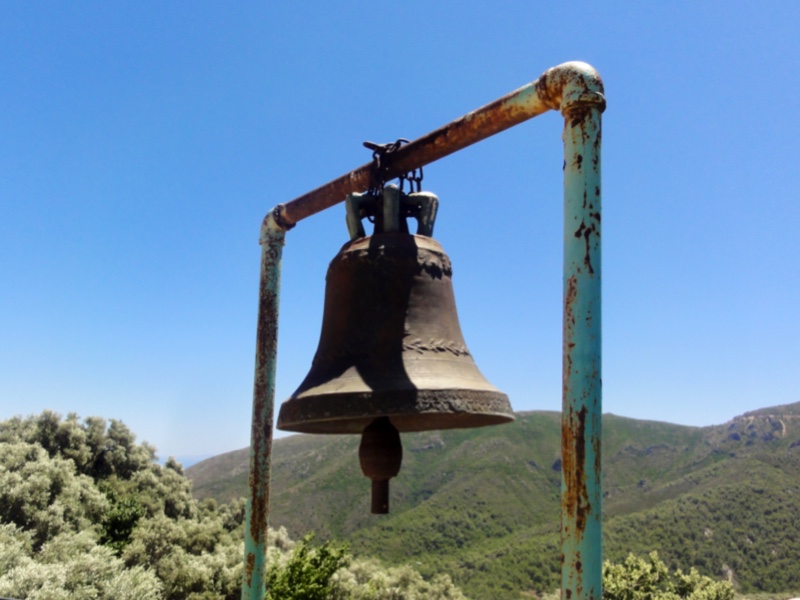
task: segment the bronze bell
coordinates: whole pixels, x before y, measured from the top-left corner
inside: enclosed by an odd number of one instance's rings
[[[360,454],[363,473],[373,480],[372,513],[388,513],[388,480],[398,472],[402,455],[398,432],[477,427],[504,423],[514,420],[508,398],[482,376],[464,342],[456,312],[450,260],[431,235],[439,199],[429,193],[402,194],[395,186],[388,186],[381,197],[367,194],[349,196],[347,204],[351,238],[329,265],[320,343],[308,375],[279,411],[278,429],[308,433],[363,433]],[[374,216],[376,224],[374,234],[365,238],[360,217]],[[404,217],[413,215],[418,221],[417,236],[408,233]]]

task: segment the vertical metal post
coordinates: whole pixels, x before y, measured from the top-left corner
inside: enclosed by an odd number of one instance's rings
[[[249,495],[246,508],[244,569],[241,600],[263,600],[265,593],[270,468],[271,462],[277,345],[278,316],[282,250],[284,243],[285,228],[280,225],[280,206],[266,216],[262,225],[260,239],[262,250],[254,384],[250,456]]]
[[[564,137],[564,267],[562,453],[562,600],[600,600],[602,596],[601,463],[601,194],[600,170],[601,114],[604,107],[603,96],[585,91],[564,95],[560,106],[565,119]]]

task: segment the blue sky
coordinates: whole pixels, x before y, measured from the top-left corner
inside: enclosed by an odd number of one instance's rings
[[[627,416],[695,425],[716,424],[754,408],[800,401],[798,226],[800,221],[797,106],[800,95],[800,2],[461,2],[218,3],[136,1],[132,2],[2,2],[0,10],[0,418],[51,410],[121,419],[164,455],[214,454],[248,445],[259,259],[258,229],[266,211],[370,160],[361,142],[413,139],[531,81],[550,67],[569,60],[588,61],[604,76],[608,105],[603,124],[604,411]],[[436,236],[453,260],[455,289],[464,336],[486,378],[508,393],[516,410],[559,409],[561,372],[561,116],[551,112],[425,168],[425,188],[441,197]],[[306,373],[318,341],[325,269],[347,237],[341,205],[303,222],[288,234],[284,258],[277,401],[285,400]]]

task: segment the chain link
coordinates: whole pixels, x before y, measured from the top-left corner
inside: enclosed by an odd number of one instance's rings
[[[408,139],[400,138],[394,142],[385,144],[379,144],[367,141],[363,142],[364,147],[372,150],[373,166],[371,176],[370,186],[368,193],[381,196],[386,182],[385,175],[386,166],[383,158],[400,148],[403,145],[409,143]],[[410,193],[421,191],[421,183],[424,177],[422,166],[398,177],[400,193],[403,193],[405,181],[409,181],[409,189]]]

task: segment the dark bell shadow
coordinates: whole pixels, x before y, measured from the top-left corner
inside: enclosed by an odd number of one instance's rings
[[[311,370],[294,395],[337,378],[354,367],[366,385],[374,392],[401,392],[412,397],[417,392],[403,365],[403,342],[406,334],[405,325],[415,279],[419,270],[417,256],[418,252],[414,237],[402,232],[376,234],[370,237],[365,255],[358,258],[334,259],[327,277],[322,329],[319,346]],[[384,251],[388,243],[391,248],[389,255]]]

